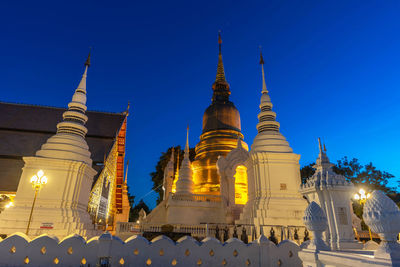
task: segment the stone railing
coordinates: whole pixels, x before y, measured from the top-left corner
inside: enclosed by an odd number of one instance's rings
[[[286,240],[276,245],[270,241],[263,235],[253,242],[246,244],[236,238],[232,238],[223,243],[213,238],[207,238],[199,242],[188,236],[179,239],[176,243],[164,236],[159,236],[150,242],[140,236],[133,236],[124,241],[106,232],[102,235],[86,241],[82,236],[72,235],[60,241],[55,237],[44,235],[31,240],[20,232],[0,241],[0,266],[100,266],[104,267],[111,266],[133,266],[137,267],[144,266],[253,266],[303,266],[298,256],[300,248],[295,242]]]
[[[173,194],[172,197],[173,200],[187,201],[198,202],[221,202],[221,196],[213,195],[202,195],[198,194],[188,195],[181,195]]]
[[[262,225],[262,231],[268,238],[273,239],[271,233],[271,229],[273,230],[273,234],[276,241],[274,242],[279,242],[285,240],[291,240],[300,245],[303,242],[306,235],[304,226],[292,226],[270,225]],[[146,224],[140,225],[139,223],[131,222],[117,222],[116,235],[120,237],[124,240],[134,234],[143,234],[143,232],[157,232],[162,233],[162,224]],[[182,225],[184,224],[173,224],[173,233],[185,233],[197,238],[216,237],[216,224]],[[238,239],[243,239],[242,237],[244,228],[247,235],[247,240],[250,242],[258,238],[260,234],[261,230],[259,229],[256,230],[253,225],[236,225],[236,234]],[[235,237],[235,225],[223,224],[219,224],[219,236],[223,239],[226,226],[228,232],[228,238]],[[308,233],[308,238],[310,238],[312,234]]]

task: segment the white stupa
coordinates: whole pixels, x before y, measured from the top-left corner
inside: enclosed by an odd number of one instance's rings
[[[44,233],[56,235],[60,238],[73,234],[78,234],[89,238],[99,233],[94,227],[87,211],[89,197],[95,171],[92,167],[91,155],[85,137],[87,130],[85,124],[88,118],[85,114],[86,108],[86,83],[87,71],[90,64],[90,53],[89,55],[82,78],[68,106],[68,110],[63,113],[63,120],[57,124],[57,133],[46,141],[34,157],[23,157],[25,163],[16,194],[14,207],[6,210],[0,214],[0,227],[2,233],[11,234],[15,232],[26,232],[34,194],[30,178],[39,172],[44,174],[47,178],[47,182],[38,193],[29,229],[29,236],[37,236]]]
[[[257,126],[258,133],[254,140],[249,153],[248,172],[248,201],[237,223],[245,223],[259,225],[303,226],[302,216],[307,204],[298,191],[301,182],[299,160],[301,155],[295,154],[286,139],[279,131],[280,124],[276,120],[276,113],[271,110],[273,106],[266,86],[264,70],[264,61],[261,53],[260,60],[262,75],[262,92],[260,107],[260,112],[258,115],[259,122]]]

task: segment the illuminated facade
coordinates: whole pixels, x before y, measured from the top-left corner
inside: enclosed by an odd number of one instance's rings
[[[216,223],[233,223],[237,219],[247,201],[247,167],[243,164],[236,166],[229,179],[225,177],[225,172],[221,175],[217,162],[220,157],[224,158],[233,150],[238,150],[238,154],[247,153],[248,147],[246,143],[242,141],[244,137],[241,131],[240,115],[233,103],[229,99],[230,93],[230,87],[225,77],[221,48],[222,41],[219,36],[219,49],[216,79],[212,86],[213,93],[211,105],[206,110],[203,117],[203,129],[199,142],[195,148],[196,154],[194,162],[189,161],[187,152],[188,148],[188,142],[185,149],[185,157],[180,167],[174,172],[174,161],[173,156],[165,169],[163,186],[164,190],[164,199],[146,218],[147,223],[171,223],[198,224],[203,222]]]
[[[212,86],[213,91],[212,102],[205,112],[203,118],[203,126],[200,141],[195,148],[196,155],[194,160],[191,164],[186,162],[174,173],[172,156],[164,174],[164,199],[146,218],[144,223],[181,224],[224,223],[252,224],[258,227],[262,225],[303,226],[302,216],[307,203],[298,192],[300,184],[300,169],[299,160],[300,156],[294,153],[283,135],[279,131],[280,124],[276,120],[276,114],[272,110],[272,104],[266,87],[262,56],[261,55],[262,77],[262,93],[257,127],[258,133],[249,153],[247,144],[243,140],[244,136],[241,131],[240,115],[233,103],[229,100],[230,88],[225,76],[221,50],[221,39],[219,35],[219,52],[216,79]],[[192,189],[180,192],[178,185],[181,180],[187,181],[192,179],[193,185]],[[188,165],[192,169],[188,173]]]
[[[116,221],[127,222],[129,219],[129,211],[130,207],[128,198],[127,197],[127,183],[123,180],[125,147],[127,119],[126,116],[117,136],[117,142],[114,142],[110,152],[104,162],[104,166],[99,175],[91,191],[88,208],[94,222],[101,225],[107,225],[109,230],[114,230]]]

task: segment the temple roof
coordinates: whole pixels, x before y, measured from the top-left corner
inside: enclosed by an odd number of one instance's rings
[[[57,130],[56,126],[62,119],[62,114],[67,109],[61,108],[0,102],[0,175],[0,192],[16,192],[24,163],[21,157],[28,156],[34,156],[36,151],[40,149],[41,145],[45,143],[48,138],[55,134]],[[99,170],[103,167],[97,164],[102,163],[110,151],[117,135],[126,117],[126,113],[112,113],[92,111],[87,111],[88,121],[86,124],[88,131],[86,138],[90,150],[94,169]]]

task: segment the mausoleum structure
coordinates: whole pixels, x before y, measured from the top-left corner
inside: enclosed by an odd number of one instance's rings
[[[319,155],[315,164],[314,167],[316,171],[312,177],[308,178],[307,182],[301,186],[300,193],[304,195],[310,202],[314,201],[320,205],[327,217],[328,225],[328,231],[326,231],[325,239],[329,244],[332,250],[351,248],[360,248],[360,244],[355,241],[354,233],[352,225],[352,219],[353,211],[351,203],[351,198],[354,191],[354,187],[352,183],[347,181],[344,176],[336,174],[332,169],[333,164],[329,161],[326,152],[326,148],[323,149],[319,138]]]
[[[379,245],[373,241],[369,241],[364,247],[360,246],[357,248],[345,248],[342,246],[331,248],[329,244],[324,241],[322,237],[324,231],[328,231],[329,220],[326,216],[322,207],[313,201],[309,205],[304,214],[304,222],[308,229],[313,232],[313,238],[309,244],[302,245],[302,249],[298,254],[302,262],[303,266],[321,267],[326,266],[349,267],[360,266],[366,267],[385,266],[400,266],[400,246],[397,240],[400,229],[398,222],[400,219],[400,211],[396,204],[387,196],[382,191],[374,191],[366,201],[363,212],[363,217],[366,224],[370,227],[372,231],[379,234],[381,241]],[[337,225],[341,222],[341,218],[333,218]],[[332,199],[333,203],[337,199]],[[348,196],[345,200],[349,200]]]

